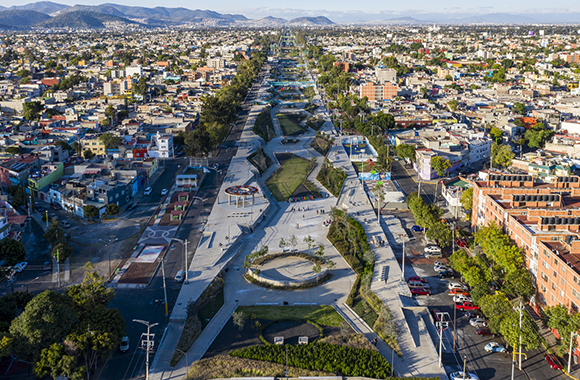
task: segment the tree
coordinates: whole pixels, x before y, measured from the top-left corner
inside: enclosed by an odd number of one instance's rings
[[[513,111],[516,113],[521,115],[525,115],[526,106],[525,104],[520,102],[516,102],[513,106]]]
[[[452,166],[449,160],[441,157],[439,156],[433,156],[431,159],[430,164],[432,169],[436,171],[439,177],[443,177],[447,174],[447,170]]]
[[[293,234],[294,235],[291,235],[288,241],[289,245],[293,246],[292,247],[292,249],[294,252],[296,245],[297,247],[298,241],[297,237]]]
[[[500,129],[496,127],[492,127],[490,131],[490,135],[493,140],[496,144],[501,144],[503,133],[504,132]]]
[[[288,242],[282,238],[280,238],[279,247],[283,250],[288,246]]]
[[[453,99],[447,103],[447,106],[451,112],[457,111],[456,110],[459,104],[457,100]]]
[[[93,205],[87,205],[83,207],[83,209],[85,218],[92,219],[99,216],[99,211],[97,207]]]
[[[233,324],[238,327],[238,331],[240,334],[243,329],[245,323],[246,317],[244,313],[240,311],[238,312],[234,312],[232,315]]]
[[[398,144],[396,148],[397,156],[402,159],[409,161],[415,161],[415,146],[406,144]]]
[[[90,159],[94,157],[95,156],[93,152],[90,150],[88,149],[83,152],[83,155],[85,159]]]
[[[24,357],[38,359],[42,350],[48,347],[52,344],[61,342],[69,332],[78,319],[67,297],[63,295],[48,290],[33,298],[26,306],[22,314],[13,321],[10,328],[10,332],[14,338],[14,352]]]
[[[9,185],[7,189],[8,195],[9,193],[12,197],[12,203],[17,206],[22,206],[26,204],[27,202],[28,197],[23,187],[15,185]]]
[[[26,251],[22,243],[13,239],[5,238],[0,241],[0,259],[6,259],[6,265],[13,265],[25,259]]]
[[[114,118],[116,114],[116,110],[112,105],[108,105],[108,106],[105,111],[105,116],[109,119],[110,119]]]
[[[0,297],[0,338],[3,333],[7,333],[13,320],[22,312],[33,297],[32,293],[24,292],[13,292]],[[0,357],[6,356],[1,354],[0,353]]]
[[[511,150],[510,146],[493,143],[491,149],[492,163],[495,168],[502,167],[506,167],[511,165],[512,161],[515,156]]]
[[[110,133],[103,133],[103,134],[99,136],[99,140],[104,144],[107,149],[114,148],[115,148],[120,144],[121,140],[121,138]]]
[[[20,154],[21,152],[20,147],[16,145],[14,146],[10,146],[5,148],[5,152],[11,155],[11,157],[13,157]]]
[[[468,212],[472,210],[473,204],[473,188],[469,187],[471,188],[465,189],[461,195],[461,196],[460,200],[464,209]]]
[[[73,253],[73,249],[65,242],[61,242],[52,247],[54,248],[52,250],[52,255],[55,259],[61,263],[65,262],[71,255]]]
[[[527,313],[523,313],[521,329],[520,331],[519,322],[520,318],[519,313],[511,312],[506,314],[501,323],[499,331],[504,337],[507,343],[514,347],[519,347],[520,335],[522,340],[522,348],[526,350],[533,350],[539,347],[539,341],[537,337],[536,332],[534,329],[535,323]]]
[[[543,309],[547,325],[551,330],[556,330],[561,338],[563,347],[564,345],[567,351],[569,347],[571,334],[577,332],[580,328],[580,314],[573,314],[569,313],[565,306],[561,305],[547,307]]]
[[[120,210],[120,207],[116,204],[109,204],[106,206],[106,210],[107,214],[111,215],[115,215],[119,214]]]
[[[61,242],[65,242],[64,232],[60,226],[59,227],[58,220],[54,218],[51,222],[50,226],[46,233],[43,235],[45,239],[47,239],[53,247],[54,246]]]
[[[34,120],[39,118],[40,114],[44,107],[42,103],[39,101],[34,101],[30,102],[24,102],[23,105],[23,115],[25,119],[30,120]]]
[[[68,355],[65,351],[64,345],[60,343],[54,343],[42,350],[39,360],[34,364],[33,371],[37,376],[42,378],[48,376],[54,379],[65,377],[65,378],[73,380],[80,380],[84,378],[84,374],[86,371],[86,367],[77,367],[77,358],[72,355]]]
[[[82,150],[82,146],[78,141],[77,143],[76,141],[71,144],[71,147],[77,154],[81,152]]]
[[[63,151],[66,151],[71,150],[71,146],[65,141],[64,140],[60,140],[55,142],[55,146],[61,146]]]
[[[309,253],[310,253],[310,251],[315,242],[313,238],[309,235],[305,237],[304,237],[303,241],[307,244]]]
[[[555,132],[551,130],[547,129],[543,123],[537,123],[530,129],[525,132],[524,137],[528,142],[528,146],[531,148],[542,148],[545,144],[545,142],[553,136]]]
[[[185,147],[185,154],[189,156],[201,157],[207,155],[207,154],[211,148],[211,139],[205,127],[200,126],[195,130],[186,134],[184,141]]]
[[[439,246],[446,247],[451,242],[452,236],[452,232],[447,224],[439,221],[434,224],[430,225],[430,226],[426,233],[426,237],[431,240],[436,240]]]

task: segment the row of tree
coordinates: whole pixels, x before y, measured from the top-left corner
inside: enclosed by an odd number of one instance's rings
[[[408,195],[407,200],[407,204],[415,219],[416,224],[426,229],[426,237],[431,240],[437,241],[438,245],[445,248],[452,240],[452,232],[448,225],[442,221],[443,210],[439,207],[433,204],[429,204],[424,201],[425,200],[415,192]]]

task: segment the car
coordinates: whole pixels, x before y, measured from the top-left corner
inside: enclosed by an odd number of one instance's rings
[[[440,261],[436,261],[432,264],[435,266],[439,266],[442,265],[447,266],[448,264],[444,262]]]
[[[455,278],[455,273],[452,269],[448,268],[448,270],[440,271],[438,274],[441,279],[444,278],[449,277],[453,279]]]
[[[549,354],[545,354],[545,359],[550,365],[553,369],[558,370],[562,370],[562,366],[554,355]]]
[[[458,238],[455,241],[455,242],[458,246],[464,248],[462,247],[467,247],[467,242],[465,240]]]
[[[462,295],[455,295],[454,297],[453,295],[453,300],[455,303],[460,302],[473,302],[473,301],[470,297]]]
[[[479,310],[479,307],[470,302],[457,302],[459,303],[455,303],[455,308],[462,311],[469,310]]]
[[[496,342],[489,342],[484,348],[486,352],[496,352],[505,353],[508,351],[507,350],[503,345],[499,344]]]
[[[135,202],[132,203],[128,206],[126,210],[129,211],[131,211],[135,209],[136,207],[137,209],[138,204]]]
[[[482,318],[484,317],[482,313],[478,310],[476,310],[466,311],[465,316],[469,319],[478,318]]]
[[[438,266],[434,266],[434,269],[435,271],[441,273],[439,272],[443,272],[449,270],[450,270],[450,268],[444,265],[440,265]]]
[[[52,269],[52,265],[51,261],[45,261],[43,265],[43,269],[44,271],[48,271]]]
[[[424,230],[424,228],[420,226],[416,225],[413,225],[411,228],[412,231],[417,232],[423,232]]]
[[[161,194],[161,195],[165,195],[168,194],[168,190],[166,189],[162,189]]]
[[[147,187],[144,191],[144,195],[146,195],[146,196],[151,194],[152,193],[152,189],[151,187]]]
[[[54,203],[54,202],[50,204],[50,207],[55,210],[61,210],[62,208],[60,204],[56,203]]]
[[[457,295],[461,295],[469,297],[469,293],[463,289],[454,288],[449,291],[449,295],[453,295],[453,296]]]
[[[450,374],[450,376],[451,380],[479,380],[479,379],[475,374],[471,373],[465,373],[461,371],[457,371],[459,372],[454,372]]]
[[[486,325],[486,320],[480,317],[475,317],[477,318],[471,318],[469,321],[470,325],[474,327],[485,327]]]
[[[439,321],[440,320],[440,316],[438,315],[442,312],[438,309],[430,309],[431,315],[432,313],[433,318],[435,321]]]
[[[426,279],[419,276],[413,276],[409,278],[408,277],[408,281],[418,281],[423,283],[427,283],[427,281]]]
[[[489,328],[481,326],[482,327],[477,327],[476,332],[479,335],[488,335],[495,336],[495,335]]]
[[[15,265],[14,265],[12,269],[13,269],[14,273],[21,273],[26,267],[28,263],[26,262],[20,262]]]
[[[122,352],[127,352],[129,349],[129,337],[127,336],[123,336],[120,344],[119,345],[119,351]]]
[[[448,288],[449,290],[456,289],[462,289],[466,291],[468,290],[467,286],[463,284],[459,283],[450,283],[448,284]]]
[[[43,212],[45,211],[44,207],[43,207],[39,205],[35,205],[36,210],[39,212]]]
[[[427,246],[424,248],[424,252],[427,253],[440,253],[442,249],[436,246]]]
[[[411,288],[411,293],[414,295],[427,295],[427,296],[431,295],[431,293],[429,289],[423,288]]]
[[[50,213],[49,215],[50,219],[58,218],[56,217],[58,216],[54,213]]]
[[[64,228],[70,228],[71,226],[70,222],[66,221],[68,220],[63,220],[61,223]]]

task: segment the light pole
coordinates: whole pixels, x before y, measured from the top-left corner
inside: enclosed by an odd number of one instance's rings
[[[119,239],[117,238],[113,239],[115,240],[106,241],[101,239],[99,239],[103,244],[104,242],[108,249],[108,277],[110,281],[111,273],[111,255],[110,244],[111,244]]]
[[[147,321],[137,319],[133,319],[133,322],[141,323],[147,327],[146,340],[146,373],[145,380],[149,380],[149,356],[150,346],[155,342],[150,340],[152,334],[150,334],[150,329],[158,325],[158,323],[151,324]]]
[[[39,279],[39,277],[37,277],[32,280],[28,282],[27,281],[26,287],[27,285],[27,294],[29,291],[29,284]]]
[[[188,282],[188,271],[187,267],[188,261],[188,256],[187,249],[188,241],[187,239],[183,240],[175,237],[171,239],[179,242],[183,245],[184,249],[184,266],[185,278],[184,283],[187,284]]]
[[[463,373],[463,380],[465,380],[466,374],[466,355],[464,355],[463,359],[464,357]]]
[[[447,312],[440,312],[436,314],[439,319],[440,320],[436,322],[436,325],[439,329],[439,366],[441,369],[442,365],[442,333],[445,327],[446,330],[449,324],[449,321],[445,321],[445,315],[449,316]]]
[[[186,369],[188,366],[188,359],[187,352],[185,352],[181,350],[176,348],[176,351],[178,351],[182,353],[185,357],[186,365]]]
[[[163,258],[161,258],[162,270],[162,275],[164,294],[165,313],[165,317],[169,316],[168,315],[168,304],[166,287],[165,274],[164,267],[164,263],[165,259]]]
[[[404,239],[403,241],[402,260],[401,281],[405,282],[405,244],[408,240],[409,241],[416,239],[414,237],[409,239]],[[397,236],[407,238],[407,235],[405,234],[400,234]]]

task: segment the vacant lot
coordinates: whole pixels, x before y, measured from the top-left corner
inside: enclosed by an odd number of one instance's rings
[[[286,201],[294,192],[304,180],[315,164],[307,160],[297,156],[292,155],[289,159],[285,161],[282,165],[266,182],[267,187],[268,187],[277,201]]]

